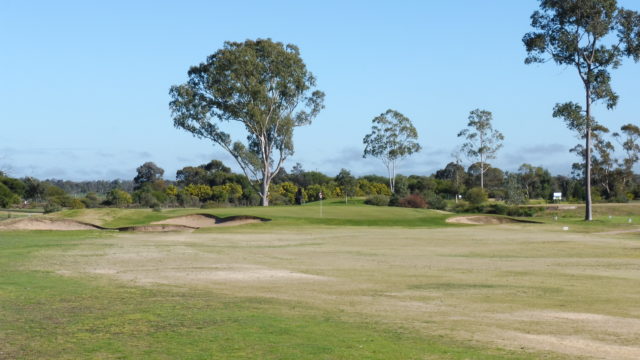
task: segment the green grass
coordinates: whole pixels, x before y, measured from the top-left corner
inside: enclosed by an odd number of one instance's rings
[[[0,358],[65,359],[89,358],[166,359],[471,359],[527,358],[503,350],[470,346],[436,336],[421,336],[403,326],[389,326],[375,320],[355,319],[338,311],[328,311],[299,303],[261,297],[237,297],[204,290],[177,288],[129,286],[96,277],[65,277],[51,272],[27,270],[24,266],[31,256],[44,251],[56,253],[94,242],[108,240],[115,235],[96,232],[2,232],[0,238],[0,319]]]
[[[81,220],[112,228],[147,224],[152,222],[183,215],[199,213],[211,214],[222,217],[238,215],[248,215],[271,219],[273,223],[259,224],[263,227],[302,226],[337,226],[422,227],[426,228],[452,226],[444,221],[449,215],[426,209],[412,209],[392,207],[380,207],[364,205],[362,200],[350,200],[348,205],[339,200],[323,201],[322,207],[318,201],[300,206],[243,207],[204,209],[166,209],[160,212],[154,212],[149,209],[134,209],[128,210],[107,208],[101,209],[93,209],[71,210],[60,212],[56,216]]]
[[[341,201],[326,201],[321,216],[319,203],[288,207],[148,210],[97,209],[69,210],[54,215],[114,227],[145,224],[170,217],[203,212],[219,216],[252,215],[269,218],[274,221],[235,227],[202,229],[194,233],[127,233],[96,231],[0,231],[0,358],[55,359],[97,358],[206,359],[498,359],[577,358],[591,353],[574,353],[563,341],[581,340],[589,344],[592,353],[608,344],[633,352],[640,339],[638,261],[640,257],[639,233],[604,235],[597,232],[634,229],[640,222],[640,206],[633,204],[623,209],[598,205],[596,222],[580,221],[579,209],[570,210],[554,221],[551,211],[536,218],[543,224],[514,224],[495,226],[453,226],[444,221],[450,214],[428,210],[365,206],[359,201],[346,205]],[[271,271],[267,277],[251,278],[262,271]],[[531,341],[528,336],[540,336],[542,340]]]

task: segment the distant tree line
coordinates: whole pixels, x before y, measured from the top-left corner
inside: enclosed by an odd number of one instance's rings
[[[552,202],[554,192],[561,192],[565,200],[577,203],[586,199],[579,162],[575,164],[573,176],[554,175],[542,167],[524,164],[512,172],[476,162],[466,167],[459,160],[451,162],[430,176],[412,175],[396,175],[392,193],[388,177],[373,175],[355,177],[345,168],[333,177],[318,171],[306,171],[299,162],[289,171],[281,169],[270,184],[269,201],[270,205],[292,205],[318,201],[322,192],[324,199],[340,199],[365,198],[367,204],[470,211],[478,210],[476,206],[491,198],[509,205],[522,205],[534,200],[541,202]],[[65,208],[73,209],[103,207],[136,207],[140,208],[256,206],[262,204],[262,197],[244,174],[235,173],[218,159],[196,166],[187,166],[177,171],[175,181],[164,180],[164,169],[149,161],[139,167],[133,180],[96,181],[40,180],[29,177],[19,179],[0,174],[0,208],[43,207],[47,213]],[[596,140],[593,173],[593,200],[601,202],[625,202],[640,198],[640,175],[633,173],[633,167],[638,161],[638,151],[624,151],[625,156],[619,159],[603,151],[614,145],[599,146]],[[634,136],[623,131],[614,137],[625,147],[632,148],[629,138]]]

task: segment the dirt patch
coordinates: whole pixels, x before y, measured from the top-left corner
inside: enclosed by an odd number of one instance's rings
[[[245,224],[269,221],[269,219],[262,218],[251,216],[233,216],[222,218],[209,214],[194,214],[192,215],[180,216],[152,223],[153,224],[159,224],[176,225],[194,228],[198,228],[220,226],[236,226]]]
[[[0,230],[58,230],[62,231],[77,230],[89,230],[104,229],[96,225],[66,219],[36,218],[29,218],[23,218],[4,221],[0,223]]]
[[[471,216],[460,216],[448,218],[445,222],[450,223],[462,224],[485,225],[508,224],[517,223],[538,223],[534,221],[522,220],[506,217],[495,216],[477,215]]]

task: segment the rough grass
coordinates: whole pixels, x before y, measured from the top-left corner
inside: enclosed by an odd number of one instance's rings
[[[88,247],[95,251],[108,248],[107,244],[120,241],[121,237],[95,232],[55,233],[51,232],[5,232],[0,239],[0,319],[0,358],[67,359],[88,358],[231,359],[401,359],[490,359],[515,358],[506,351],[472,346],[434,336],[422,336],[403,326],[390,326],[379,320],[344,315],[339,309],[325,309],[294,301],[254,295],[232,295],[195,287],[134,286],[115,282],[101,276],[62,276],[50,271],[25,269],[25,262],[37,255],[49,258],[49,266],[57,262],[54,254],[69,253]]]
[[[617,218],[599,218],[596,224],[585,224],[572,217],[541,217],[545,224],[515,224],[491,226],[447,226],[443,219],[450,215],[430,211],[335,204],[324,207],[322,219],[316,204],[299,207],[212,209],[206,211],[220,216],[251,215],[273,218],[273,222],[233,228],[218,228],[199,233],[125,234],[106,232],[0,232],[0,320],[0,353],[1,358],[153,358],[402,359],[590,358],[635,359],[640,358],[640,233],[598,234],[602,229],[635,229]],[[60,215],[86,221],[90,218],[108,224],[137,223],[202,211],[198,208],[163,211],[99,209],[66,212]]]

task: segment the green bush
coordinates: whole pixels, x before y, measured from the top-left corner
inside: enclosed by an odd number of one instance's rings
[[[75,199],[75,198],[71,200],[69,206],[70,207],[73,209],[83,209],[86,207],[84,203],[79,199]]]
[[[369,205],[380,206],[387,206],[389,205],[390,197],[385,195],[373,195],[365,199],[364,203]]]
[[[12,193],[10,189],[2,183],[0,183],[0,207],[5,208],[9,207],[11,205],[16,204],[20,202],[20,199],[16,194]]]
[[[47,214],[60,211],[62,210],[62,208],[58,203],[54,202],[49,202],[45,204],[44,209],[44,213]]]
[[[501,204],[492,204],[488,206],[482,211],[482,212],[490,214],[504,215],[508,215],[507,214],[510,208],[508,206]]]
[[[82,201],[86,208],[94,208],[98,207],[100,202],[96,194],[92,192],[91,193],[87,193],[85,197],[79,200],[81,200]]]
[[[543,207],[519,207],[513,206],[515,207],[509,207],[506,215],[510,216],[521,217],[531,217],[545,210],[545,208]]]
[[[132,203],[132,199],[131,195],[127,192],[123,190],[118,189],[114,189],[107,193],[106,200],[106,204],[109,205],[119,207],[125,207]]]
[[[487,193],[484,189],[477,187],[470,189],[465,193],[465,200],[469,202],[470,204],[475,205],[479,205],[487,201],[488,197]]]
[[[443,210],[446,208],[447,204],[445,200],[440,196],[432,192],[428,192],[424,197],[426,199],[427,203],[427,207],[431,209]]]

